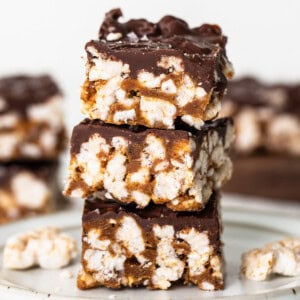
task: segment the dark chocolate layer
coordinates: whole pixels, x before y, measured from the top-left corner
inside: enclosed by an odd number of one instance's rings
[[[123,23],[118,22],[122,14],[121,9],[114,9],[107,13],[103,23],[100,28],[99,39],[87,43],[86,48],[93,46],[100,52],[105,54],[112,59],[121,60],[130,65],[130,76],[135,79],[141,70],[148,71],[156,75],[168,73],[168,70],[158,67],[157,63],[162,56],[173,56],[182,58],[186,73],[196,82],[201,82],[204,89],[208,92],[213,88],[217,91],[224,91],[227,81],[222,70],[225,64],[226,56],[225,47],[227,39],[222,33],[221,28],[216,25],[203,24],[201,27],[190,28],[186,22],[178,18],[171,16],[164,16],[158,23],[152,23],[144,19],[133,19]],[[107,41],[106,38],[111,33],[121,33],[122,37],[116,41]],[[132,38],[133,33],[138,38]],[[92,59],[90,52],[88,59]]]
[[[227,125],[233,123],[232,119],[228,118],[222,118],[212,121],[208,121],[200,130],[184,125],[177,126],[177,130],[171,130],[151,129],[141,126],[129,126],[125,125],[119,126],[106,124],[98,120],[92,120],[86,119],[78,125],[74,127],[71,140],[71,153],[79,153],[81,145],[89,139],[89,137],[95,133],[101,133],[101,136],[105,138],[109,143],[113,137],[118,136],[126,137],[130,141],[132,145],[137,147],[143,143],[147,135],[151,133],[156,133],[159,137],[168,138],[173,140],[188,139],[190,134],[194,135],[197,141],[201,144],[202,137],[206,135],[209,130],[216,130],[220,136],[225,137]]]
[[[215,44],[219,44],[224,48],[227,40],[222,34],[220,27],[216,25],[211,25],[192,28],[183,20],[173,16],[167,15],[160,19],[160,21],[156,23],[152,23],[145,19],[132,19],[126,22],[122,23],[119,22],[119,18],[123,16],[122,11],[118,9],[113,9],[107,13],[99,31],[99,38],[101,39],[106,38],[109,33],[114,32],[120,32],[125,40],[128,33],[134,32],[139,37],[147,36],[149,38],[162,37],[167,38],[176,35],[202,35]]]
[[[51,77],[47,75],[34,76],[24,75],[19,75],[15,76],[5,77],[0,79],[0,98],[5,101],[5,108],[0,110],[0,114],[4,113],[11,110],[22,112],[24,112],[29,105],[43,102],[48,99],[48,98],[61,93],[58,87]]]
[[[279,83],[267,84],[251,76],[233,80],[228,82],[228,87],[227,94],[224,98],[224,101],[230,101],[241,107],[247,106],[260,107],[269,107],[278,112],[288,112],[294,114],[300,114],[300,84],[287,84]]]
[[[2,164],[0,166],[0,186],[6,186],[15,175],[23,171],[27,171],[34,174],[39,178],[45,181],[47,181],[54,176],[57,176],[56,173],[58,165],[58,161],[34,161],[30,162],[14,162]]]
[[[98,222],[104,219],[116,219],[125,215],[129,215],[135,218],[142,228],[147,231],[151,231],[154,224],[163,225],[171,225],[177,231],[187,228],[194,228],[200,231],[207,231],[212,242],[218,247],[220,242],[220,231],[222,231],[218,207],[219,205],[219,195],[214,192],[204,210],[193,212],[179,212],[173,211],[162,205],[156,205],[152,204],[143,209],[138,209],[133,205],[129,205],[123,206],[115,202],[104,201],[100,199],[93,197],[88,198],[85,202],[84,210],[82,220],[83,224],[91,224],[92,227],[97,227]]]

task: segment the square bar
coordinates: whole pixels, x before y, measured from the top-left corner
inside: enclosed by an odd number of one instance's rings
[[[300,156],[300,84],[285,84],[281,83],[267,84],[251,77],[244,77],[229,83],[228,88],[228,92],[224,99],[222,110],[222,115],[227,116],[234,117],[237,131],[235,146],[236,152],[242,154],[251,154],[262,150],[268,153],[272,153],[283,154],[291,156]]]
[[[0,162],[8,162],[14,160],[44,160],[49,159],[56,160],[59,154],[65,145],[65,132],[61,104],[62,106],[62,96],[60,91],[54,81],[48,75],[38,76],[23,76],[17,76],[7,77],[0,79]]]
[[[114,288],[144,286],[153,289],[167,289],[171,286],[179,283],[196,285],[203,290],[218,290],[223,288],[223,268],[222,245],[220,238],[222,228],[219,212],[219,197],[214,192],[204,211],[197,212],[174,212],[162,205],[153,205],[141,210],[129,206],[125,208],[114,202],[106,202],[93,198],[86,200],[82,221],[83,230],[82,237],[82,266],[77,279],[77,284],[80,289],[86,289],[98,286]]]
[[[105,124],[98,120],[91,120],[87,119],[74,128],[71,140],[71,156],[68,179],[65,189],[65,195],[85,198],[103,190],[106,197],[124,203],[135,203],[139,208],[146,207],[151,201],[157,204],[166,204],[169,208],[179,211],[190,211],[203,209],[214,189],[218,189],[231,177],[232,165],[228,153],[230,145],[233,139],[233,124],[231,119],[220,119],[207,123],[199,130],[190,127],[184,126],[177,130],[148,129],[144,127],[138,127],[118,126]]]
[[[233,71],[230,63],[227,58],[225,48],[227,39],[217,25],[204,24],[200,27],[190,28],[186,22],[173,16],[165,16],[157,23],[152,23],[144,19],[133,19],[121,24],[118,19],[122,16],[121,10],[116,9],[107,13],[99,31],[99,39],[91,41],[86,44],[87,59],[86,80],[82,88],[82,112],[92,119],[100,119],[106,123],[119,124],[141,125],[151,128],[160,128],[171,129],[175,127],[175,120],[179,118],[184,122],[198,129],[203,125],[203,121],[214,119],[220,110],[220,100],[226,88],[227,78],[231,78]]]
[[[46,162],[24,163],[19,162],[17,163],[0,164],[0,224],[6,223],[15,220],[33,215],[44,214],[54,209],[58,200],[62,198],[60,195],[60,188],[57,183],[57,162]]]
[[[222,115],[233,117],[236,129],[236,137],[233,147],[234,153],[232,157],[234,165],[234,173],[232,178],[225,188],[227,192],[263,197],[272,201],[276,199],[281,199],[300,201],[300,195],[299,181],[300,175],[300,83],[266,83],[254,77],[243,77],[228,83],[228,92],[224,99],[222,106]]]

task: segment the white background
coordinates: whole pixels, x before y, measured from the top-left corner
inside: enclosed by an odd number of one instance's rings
[[[236,74],[254,73],[268,80],[300,81],[300,65],[299,61],[300,53],[300,1],[242,0],[150,0],[145,1],[141,0],[50,0],[0,0],[0,76],[17,72],[51,72],[59,82],[66,96],[65,108],[69,129],[83,118],[79,111],[79,90],[84,78],[84,62],[81,58],[84,54],[84,45],[88,40],[96,37],[104,13],[111,8],[121,6],[126,19],[134,17],[145,17],[155,21],[165,14],[173,14],[187,20],[193,26],[206,22],[217,23],[222,26],[224,33],[229,37],[228,48],[228,55],[235,67]]]

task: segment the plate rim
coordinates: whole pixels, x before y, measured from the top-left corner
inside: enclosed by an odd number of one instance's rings
[[[264,210],[260,208],[256,209],[247,205],[226,205],[223,200],[222,207],[222,213],[225,224],[230,223],[237,224],[241,223],[247,227],[249,226],[261,228],[262,227],[268,230],[273,230],[277,233],[284,234],[288,233],[284,230],[267,226],[260,223],[268,223],[263,219],[258,217],[259,223],[248,222],[240,218],[240,214],[254,215],[259,214],[272,219],[277,219],[279,214],[291,222],[300,222],[297,218],[298,214],[290,216],[288,212],[275,208],[268,210]],[[19,230],[20,226],[25,224],[30,227],[37,225],[42,228],[44,226],[40,223],[54,223],[59,218],[62,222],[59,223],[57,227],[64,229],[80,226],[81,216],[81,212],[78,208],[67,211],[63,211],[50,214],[51,215],[36,217],[31,219],[27,219],[0,226],[0,232],[7,231],[11,232]],[[73,299],[92,299],[81,295],[68,296],[53,294],[56,292],[48,293],[34,290],[14,284],[0,277],[0,291],[5,292],[14,292],[19,296],[34,297],[37,299],[44,297],[48,299],[66,300]],[[275,291],[265,292],[260,292],[256,294],[246,295],[242,295],[243,299],[260,299],[269,297],[273,295],[277,296],[282,295],[293,297],[300,293],[300,283],[297,279],[296,285],[289,286],[280,288]],[[237,299],[241,298],[241,295],[235,295],[231,296],[221,296],[213,299]],[[4,243],[0,245],[0,249],[3,250]],[[296,294],[288,294],[294,290]],[[108,299],[107,298],[96,298],[99,299]],[[231,219],[234,215],[236,217]],[[112,295],[114,292],[112,289]],[[169,291],[163,291],[167,293]]]

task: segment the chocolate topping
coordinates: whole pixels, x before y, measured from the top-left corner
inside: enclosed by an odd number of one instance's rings
[[[233,81],[229,81],[228,86],[228,91],[226,97],[224,97],[224,101],[231,101],[239,107],[247,106],[260,107],[269,107],[276,111],[281,112],[288,112],[294,114],[300,114],[300,84],[291,85],[279,83],[271,84],[267,84],[253,77],[244,77]]]
[[[185,21],[175,17],[168,15],[162,18],[157,24],[159,31],[161,35],[167,38],[176,35],[186,35],[191,34],[191,30],[190,30],[188,25]]]
[[[53,176],[56,172],[58,164],[58,162],[56,161],[41,161],[37,162],[33,161],[31,162],[15,162],[3,164],[0,165],[0,186],[4,186],[8,184],[13,177],[17,174],[23,171],[27,171],[34,174],[39,178],[43,180],[48,180],[53,177]]]
[[[130,32],[133,32],[139,37],[146,35],[148,36],[157,34],[157,25],[150,22],[144,19],[132,19],[125,23],[121,23],[117,20],[123,16],[122,11],[118,8],[119,9],[114,9],[105,14],[105,18],[100,28],[99,33],[99,39],[106,38],[109,33],[114,32],[118,32],[125,36]]]
[[[102,137],[104,137],[109,143],[114,136],[121,136],[131,141],[131,145],[138,145],[144,142],[145,139],[148,134],[153,133],[161,137],[165,137],[167,139],[179,140],[180,139],[188,139],[191,132],[194,136],[200,145],[203,137],[211,130],[216,130],[220,136],[225,137],[227,125],[233,123],[232,119],[228,118],[223,118],[213,121],[207,121],[200,131],[185,124],[181,124],[177,128],[177,130],[171,130],[151,129],[141,126],[131,126],[125,125],[119,126],[106,124],[99,120],[94,120],[86,119],[78,125],[74,127],[71,140],[71,153],[79,153],[82,143],[87,142],[90,136],[98,132]]]
[[[165,16],[157,23],[152,23],[144,19],[134,19],[121,24],[118,20],[122,13],[120,9],[116,9],[107,13],[99,32],[99,41],[89,41],[86,46],[88,54],[88,59],[93,59],[92,55],[87,49],[92,46],[112,59],[119,60],[130,65],[130,78],[137,78],[139,71],[144,70],[154,73],[155,75],[164,74],[168,74],[168,70],[157,66],[158,61],[164,56],[171,56],[180,57],[183,61],[185,71],[197,84],[201,83],[203,88],[208,92],[212,89],[219,91],[224,91],[227,81],[224,75],[223,69],[226,63],[226,57],[225,46],[227,39],[222,34],[220,27],[216,25],[203,24],[202,26],[194,28],[190,28],[186,22],[178,18],[171,16]],[[110,33],[119,33],[123,36],[117,41],[106,41],[107,38]]]
[[[51,77],[47,75],[36,76],[23,75],[19,75],[15,76],[5,77],[0,80],[0,98],[5,101],[5,108],[0,110],[0,114],[13,110],[13,111],[24,112],[29,105],[46,101],[48,98],[61,93],[58,87]]]
[[[186,228],[194,228],[200,231],[207,231],[213,243],[220,243],[219,239],[221,228],[218,209],[219,201],[219,196],[217,193],[213,193],[204,210],[196,212],[179,212],[173,211],[162,205],[156,205],[152,204],[143,209],[138,209],[133,205],[123,206],[115,202],[105,201],[102,199],[92,197],[87,199],[85,202],[84,210],[82,219],[83,223],[92,223],[97,228],[97,223],[103,219],[116,219],[121,217],[124,215],[132,215],[140,225],[147,231],[151,231],[154,224],[165,225],[169,225],[174,226],[175,231],[179,231]]]
[[[105,18],[99,30],[99,39],[106,39],[109,33],[122,33],[122,40],[129,39],[128,34],[133,33],[140,37],[147,36],[148,39],[167,38],[171,38],[175,36],[194,36],[199,39],[203,38],[208,40],[212,43],[217,45],[218,44],[224,48],[227,40],[222,34],[221,28],[217,25],[204,24],[198,27],[192,28],[182,19],[169,15],[164,16],[156,23],[152,23],[145,19],[132,19],[126,22],[122,23],[119,22],[119,18],[123,16],[123,12],[119,9],[114,9],[105,14]]]

